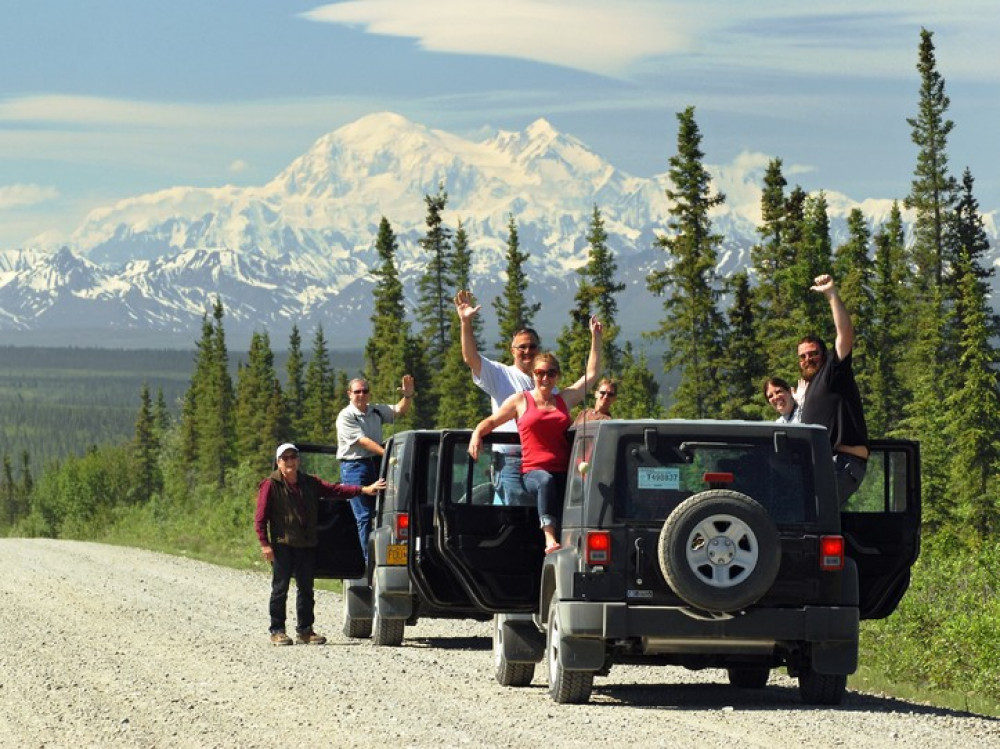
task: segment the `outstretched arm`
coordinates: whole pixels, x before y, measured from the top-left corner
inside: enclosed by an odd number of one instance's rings
[[[836,331],[835,349],[839,360],[843,360],[852,352],[854,339],[854,329],[850,316],[837,291],[833,278],[828,273],[816,277],[811,289],[822,293],[829,301]]]
[[[602,349],[603,324],[593,315],[590,319],[591,343],[585,375],[568,387],[560,390],[560,394],[566,403],[567,407],[572,407],[583,401],[587,392],[596,382],[600,370]]]
[[[475,377],[480,377],[482,366],[482,360],[476,343],[472,321],[481,308],[481,304],[473,307],[471,291],[461,290],[456,295],[454,301],[457,313],[460,321],[461,333],[461,347],[463,359]]]
[[[473,459],[477,460],[482,447],[483,437],[516,416],[518,411],[517,405],[519,400],[523,400],[524,394],[519,392],[512,395],[505,400],[491,416],[485,418],[476,426],[471,437],[468,452]]]

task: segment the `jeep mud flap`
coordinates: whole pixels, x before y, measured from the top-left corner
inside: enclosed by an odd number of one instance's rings
[[[347,614],[353,619],[371,619],[373,615],[372,593],[366,578],[357,578],[349,580],[343,580],[343,592],[347,609]]]
[[[409,576],[407,567],[395,566],[377,566],[374,573],[377,577],[378,603],[379,615],[385,619],[409,619],[413,612],[413,598],[411,594]]]
[[[538,663],[543,660],[545,648],[545,634],[539,631],[531,614],[499,614],[499,626],[503,627],[502,644],[504,658],[510,663]]]

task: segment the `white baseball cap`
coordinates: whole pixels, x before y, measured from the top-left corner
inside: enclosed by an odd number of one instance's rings
[[[279,460],[283,453],[288,450],[293,450],[297,453],[299,452],[298,448],[294,444],[290,443],[284,443],[277,447],[275,460]]]

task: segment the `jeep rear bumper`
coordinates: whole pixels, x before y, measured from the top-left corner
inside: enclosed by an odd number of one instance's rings
[[[594,641],[638,640],[641,653],[648,655],[680,653],[750,655],[773,653],[783,644],[801,643],[810,645],[813,668],[820,673],[852,673],[856,670],[859,629],[859,615],[856,607],[812,606],[783,609],[755,609],[745,613],[721,618],[692,614],[689,610],[678,607],[637,606],[620,603],[562,601],[557,603],[565,646],[573,650],[572,643],[578,642],[583,650],[591,648]],[[600,664],[588,664],[587,668],[598,668]]]

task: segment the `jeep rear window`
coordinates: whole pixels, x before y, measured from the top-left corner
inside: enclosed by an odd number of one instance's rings
[[[816,498],[812,486],[811,453],[807,441],[787,440],[781,453],[776,453],[773,439],[748,439],[735,443],[712,443],[700,437],[659,436],[651,454],[640,435],[626,435],[619,441],[616,477],[615,512],[619,519],[662,521],[684,500],[711,487],[705,481],[705,473],[732,474],[732,483],[720,487],[746,494],[764,506],[777,523],[801,523],[814,521],[816,516]]]

